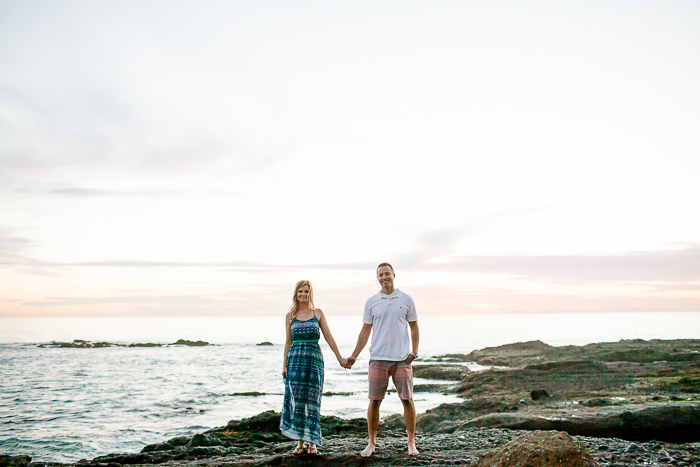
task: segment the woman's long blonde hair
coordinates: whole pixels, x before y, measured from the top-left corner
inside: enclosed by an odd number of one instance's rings
[[[309,286],[309,308],[314,309],[313,292],[313,288],[309,280],[301,280],[297,282],[294,290],[292,306],[291,304],[290,309],[291,318],[295,317],[299,309],[299,302],[297,299],[297,293],[299,289],[305,286]]]

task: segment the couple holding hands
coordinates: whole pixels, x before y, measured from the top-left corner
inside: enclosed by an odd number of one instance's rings
[[[282,434],[299,442],[293,454],[309,453],[317,454],[317,446],[322,444],[320,421],[320,407],[324,378],[324,366],[323,357],[318,343],[321,332],[343,368],[351,368],[372,333],[368,374],[369,384],[369,403],[367,418],[369,443],[361,453],[363,457],[370,457],[376,448],[376,434],[379,421],[379,407],[387,389],[390,375],[404,407],[404,418],[408,436],[408,454],[413,457],[419,455],[414,441],[416,417],[412,396],[413,386],[411,362],[417,357],[419,338],[416,309],[412,298],[394,287],[395,274],[392,265],[383,262],[377,268],[376,274],[382,290],[367,300],[364,311],[363,322],[355,350],[347,359],[342,357],[333,338],[322,310],[314,307],[312,283],[303,279],[296,284],[292,307],[286,317],[286,339],[283,370],[285,389],[284,402],[280,424]]]

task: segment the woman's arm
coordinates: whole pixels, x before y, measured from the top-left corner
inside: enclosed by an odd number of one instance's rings
[[[285,322],[286,322],[286,339],[283,357],[284,357],[283,364],[283,369],[282,373],[283,377],[287,378],[287,360],[288,352],[290,348],[292,343],[291,330],[291,314],[287,314]]]
[[[336,356],[341,366],[346,366],[347,360],[342,357],[340,353],[336,343],[333,337],[324,314],[321,309],[316,309],[317,316],[320,324],[320,327],[325,339]]]

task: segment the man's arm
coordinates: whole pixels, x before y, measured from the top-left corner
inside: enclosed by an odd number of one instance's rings
[[[419,329],[417,321],[409,321],[410,332],[412,345],[412,353],[408,355],[407,363],[411,363],[418,355],[419,338]]]
[[[357,345],[355,349],[351,355],[347,360],[347,364],[346,368],[351,368],[360,352],[362,351],[366,344],[370,335],[372,328],[372,324],[363,323],[363,326],[358,337]]]

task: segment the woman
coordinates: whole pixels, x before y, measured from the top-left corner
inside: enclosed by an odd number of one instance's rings
[[[296,285],[290,310],[286,317],[286,342],[284,352],[283,376],[285,383],[285,393],[280,425],[281,433],[292,439],[298,440],[298,444],[292,453],[299,454],[306,452],[317,455],[317,446],[322,444],[320,421],[320,407],[324,378],[324,366],[323,357],[318,342],[321,332],[342,366],[346,366],[347,360],[341,356],[328,326],[327,321],[321,309],[314,308],[312,286],[308,280],[300,280]]]

